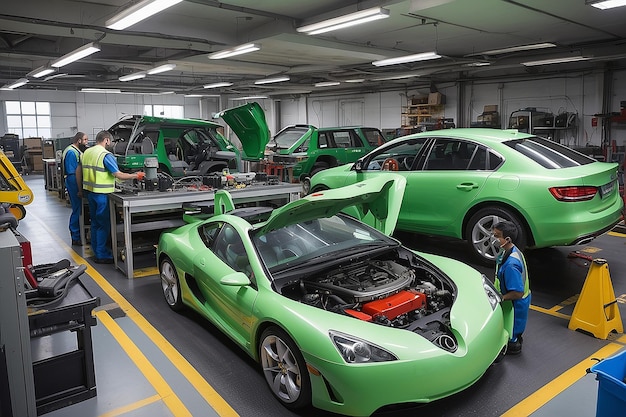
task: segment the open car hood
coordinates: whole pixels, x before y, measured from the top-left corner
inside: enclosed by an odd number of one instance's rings
[[[265,148],[270,139],[270,133],[263,110],[258,103],[252,102],[235,108],[224,110],[216,114],[215,117],[220,117],[230,126],[242,143],[243,157],[250,160],[258,160],[264,157]]]
[[[327,190],[310,194],[303,198],[289,203],[273,211],[271,217],[259,228],[265,233],[289,225],[323,217],[329,217],[341,211],[351,215],[376,228],[387,235],[391,235],[395,228],[407,180],[401,176],[393,174],[388,174],[340,188]]]

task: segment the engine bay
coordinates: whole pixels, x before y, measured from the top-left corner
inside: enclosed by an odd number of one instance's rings
[[[374,259],[351,260],[350,263],[329,265],[291,281],[281,288],[281,293],[290,298],[321,309],[376,324],[411,331],[421,335],[437,346],[450,352],[456,351],[458,343],[450,327],[450,310],[454,301],[455,289],[450,280],[427,263],[419,263],[417,257],[411,255],[400,258],[394,250],[394,256],[385,255]]]

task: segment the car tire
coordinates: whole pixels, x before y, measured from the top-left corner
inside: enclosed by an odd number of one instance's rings
[[[275,326],[271,326],[262,332],[259,347],[259,356],[261,367],[267,383],[274,396],[286,407],[293,411],[311,405],[311,384],[304,359],[298,347],[283,329]]]
[[[501,207],[494,206],[490,206],[481,209],[471,216],[467,223],[465,236],[471,253],[475,259],[483,265],[490,266],[494,264],[499,248],[493,241],[491,234],[491,229],[498,221],[507,220],[513,222],[518,230],[518,237],[515,243],[517,247],[521,250],[525,249],[528,239],[525,228],[519,218],[509,210]]]
[[[324,191],[329,189],[330,188],[326,186],[321,184],[317,184],[310,192],[312,193]]]
[[[329,168],[329,165],[326,163],[315,163],[311,171],[310,175],[311,179],[317,173]]]
[[[161,261],[159,269],[162,288],[165,300],[171,309],[175,311],[181,311],[184,306],[182,302],[180,283],[175,267],[171,260],[166,257]]]

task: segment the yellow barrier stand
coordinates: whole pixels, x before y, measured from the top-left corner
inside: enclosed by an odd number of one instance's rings
[[[623,333],[623,325],[620,314],[611,280],[607,261],[603,259],[595,259],[591,262],[587,276],[570,320],[568,328],[572,330],[582,330],[593,334],[596,338],[603,339],[607,339],[610,332]]]

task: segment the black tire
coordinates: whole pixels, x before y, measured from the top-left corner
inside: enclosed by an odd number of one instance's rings
[[[471,217],[467,223],[465,233],[467,243],[471,253],[474,258],[483,265],[490,266],[494,264],[499,248],[493,241],[491,234],[491,229],[498,221],[507,220],[513,222],[516,226],[518,230],[518,237],[515,243],[517,247],[521,250],[526,248],[528,240],[527,234],[523,224],[518,217],[509,210],[501,207],[493,206],[489,206],[479,210]]]
[[[175,266],[169,258],[167,256],[161,261],[159,269],[162,288],[165,300],[170,308],[175,311],[181,311],[184,307],[181,295],[180,283]]]
[[[313,167],[309,176],[312,178],[315,174],[319,172],[329,168],[329,166],[327,163],[317,162],[319,163],[315,163]]]
[[[259,361],[268,386],[276,398],[288,409],[295,410],[310,406],[311,402],[311,383],[304,359],[298,347],[283,329],[272,325],[262,332],[259,345]]]
[[[330,188],[322,184],[317,184],[310,192],[312,193],[324,191],[329,189]]]

